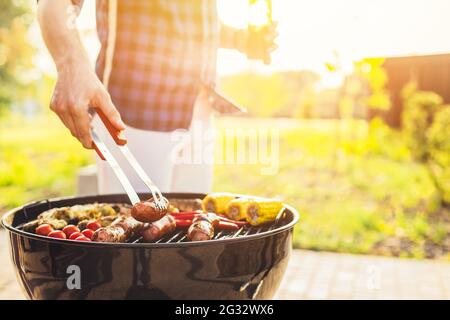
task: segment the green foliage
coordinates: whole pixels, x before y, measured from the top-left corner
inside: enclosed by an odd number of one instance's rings
[[[369,108],[381,110],[388,110],[391,105],[389,94],[386,89],[386,85],[388,81],[387,73],[383,66],[384,59],[380,58],[366,58],[354,63],[354,69],[351,75],[345,76],[345,80],[340,93],[339,104],[339,109],[341,118],[346,119],[352,118],[358,112],[357,107]],[[327,66],[328,70],[335,73],[337,69],[331,69]]]
[[[370,95],[363,98],[362,104],[374,109],[384,110],[388,110],[390,107],[390,98],[387,90],[386,89],[386,85],[388,81],[387,71],[383,68],[384,58],[367,58],[362,60],[355,63],[355,70],[358,75],[367,83],[370,91]]]
[[[25,71],[31,67],[31,60],[33,51],[27,39],[27,29],[31,21],[30,14],[28,10],[30,4],[26,1],[14,0],[5,0],[0,2],[0,114],[6,110],[10,105],[12,101],[19,101],[23,82],[22,76]]]
[[[441,109],[443,100],[440,96],[432,92],[416,91],[418,90],[406,94],[404,89],[403,95],[404,97],[404,108],[402,116],[402,127],[408,145],[415,159],[419,161],[426,161],[429,156],[429,151],[427,141],[427,132],[433,121],[434,115],[437,111]]]
[[[248,109],[249,115],[259,117],[282,116],[310,116],[315,97],[314,86],[319,78],[317,74],[307,71],[299,72],[284,72],[267,75],[263,75],[252,73],[243,73],[222,78],[221,83],[221,87],[224,93],[231,98]]]
[[[0,129],[0,213],[7,209],[24,204],[30,201],[56,196],[73,195],[75,191],[76,172],[79,168],[93,161],[92,153],[82,148],[78,141],[74,139],[55,116],[28,120],[21,118],[9,118],[3,120]]]
[[[450,204],[450,126],[450,106],[447,105],[435,114],[433,122],[427,132],[427,138],[430,157],[429,166],[438,187],[442,192],[443,201]]]
[[[415,159],[426,164],[432,177],[438,189],[440,190],[442,199],[445,203],[450,203],[450,136],[449,132],[450,124],[450,105],[443,105],[443,99],[438,95],[432,92],[426,92],[417,90],[417,86],[413,83],[407,85],[402,92],[404,100],[403,125],[403,131],[408,145]]]
[[[448,252],[445,245],[450,239],[446,217],[449,213],[440,207],[438,192],[424,164],[413,161],[401,133],[391,129],[380,120],[374,120],[368,126],[366,122],[350,120],[339,121],[341,140],[338,146],[338,158],[335,157],[335,136],[336,121],[319,120],[278,122],[271,119],[271,125],[282,129],[280,136],[280,169],[276,176],[261,176],[261,166],[241,165],[217,165],[215,171],[214,190],[256,194],[266,196],[280,196],[300,211],[301,219],[295,230],[294,245],[298,248],[344,252],[378,254],[422,258],[444,257]],[[219,122],[220,128],[241,127],[266,127],[268,123],[261,121],[232,120],[233,122]]]
[[[450,168],[450,105],[442,106],[442,109],[435,114],[434,120],[427,132],[427,138],[429,149],[431,159],[441,166]]]

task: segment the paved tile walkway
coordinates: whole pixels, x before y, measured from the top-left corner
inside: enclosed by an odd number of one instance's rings
[[[276,298],[281,299],[450,299],[450,263],[443,263],[432,261],[419,261],[384,257],[360,255],[341,254],[300,250],[294,250],[288,269]]]
[[[450,299],[450,263],[440,263],[432,261],[419,261],[380,257],[319,252],[315,252],[303,250],[294,250],[285,276],[276,297],[278,299],[393,299]],[[0,230],[0,299],[24,299],[18,285],[10,262],[5,231]]]

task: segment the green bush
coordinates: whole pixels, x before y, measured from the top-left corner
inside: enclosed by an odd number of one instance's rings
[[[450,136],[449,132],[450,128],[450,106],[444,106],[443,109],[436,113],[433,123],[427,132],[427,138],[430,156],[429,165],[437,186],[442,192],[443,202],[450,203]]]
[[[450,204],[450,136],[449,132],[450,124],[450,105],[443,105],[443,99],[435,93],[431,92],[417,91],[415,86],[408,85],[404,91],[403,131],[409,148],[414,158],[419,161],[426,164],[444,203]]]
[[[432,124],[435,113],[440,110],[443,102],[442,98],[438,95],[432,92],[415,91],[406,97],[405,97],[403,114],[402,115],[402,125],[406,140],[412,154],[415,159],[422,162],[427,160],[429,155],[428,153],[427,136],[427,130]]]

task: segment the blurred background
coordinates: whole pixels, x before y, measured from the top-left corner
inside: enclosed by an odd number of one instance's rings
[[[218,61],[220,88],[227,96],[249,109],[248,116],[238,118],[218,118],[216,124],[220,130],[232,127],[274,127],[280,130],[280,166],[278,175],[262,176],[258,165],[216,165],[214,190],[282,197],[301,211],[301,220],[295,231],[294,246],[307,249],[428,259],[450,260],[450,108],[445,104],[450,102],[450,2],[445,0],[351,0],[341,1],[327,0],[305,1],[275,0],[273,4],[273,19],[278,21],[279,49],[274,53],[271,65],[248,61],[244,55],[221,49]],[[0,4],[0,213],[33,200],[77,194],[77,177],[80,169],[94,163],[94,152],[84,150],[49,110],[48,106],[55,80],[55,69],[41,38],[35,17],[36,2],[32,0],[2,0]],[[85,45],[94,60],[99,47],[95,30],[95,1],[87,0],[78,21]],[[219,13],[225,23],[237,27],[246,27],[248,23],[248,0],[218,0]]]

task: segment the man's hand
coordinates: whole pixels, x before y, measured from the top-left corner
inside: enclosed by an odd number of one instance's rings
[[[276,45],[275,40],[277,38],[278,34],[276,30],[277,23],[275,22],[269,25],[261,27],[254,27],[250,26],[248,30],[247,37],[247,47],[246,52],[249,59],[257,59],[261,60],[266,64],[270,64],[271,60],[271,53],[279,47]]]
[[[85,61],[71,61],[58,69],[58,77],[50,105],[51,110],[55,112],[70,131],[72,135],[82,143],[85,148],[92,149],[92,140],[90,132],[90,125],[91,117],[88,111],[90,107],[101,109],[106,116],[115,127],[119,130],[125,129],[125,126],[121,119],[119,114],[112,102],[109,94],[92,69]]]
[[[276,30],[277,26],[277,22],[273,22],[268,25],[262,26],[255,26],[249,25],[248,29],[236,29],[222,23],[220,27],[220,47],[228,49],[235,49],[247,55],[249,59],[263,60],[265,64],[270,64],[271,60],[270,53],[278,48],[275,42],[278,35]]]
[[[277,49],[277,45],[275,41],[278,35],[276,30],[277,26],[277,22],[273,22],[272,24],[260,27],[253,26],[249,26],[248,30],[241,30],[237,31],[236,38],[236,46],[238,50],[246,54],[249,59],[262,60],[266,64],[270,64],[271,60],[271,52]]]
[[[98,78],[90,64],[88,57],[81,42],[78,31],[73,23],[68,23],[73,17],[74,7],[70,0],[40,0],[38,4],[38,18],[44,40],[54,60],[58,73],[58,78],[51,102],[50,107],[60,118],[64,124],[79,141],[87,148],[92,148],[92,140],[90,132],[90,116],[88,112],[89,107],[101,109],[114,127],[119,130],[126,129],[118,112],[114,106],[107,91]]]

